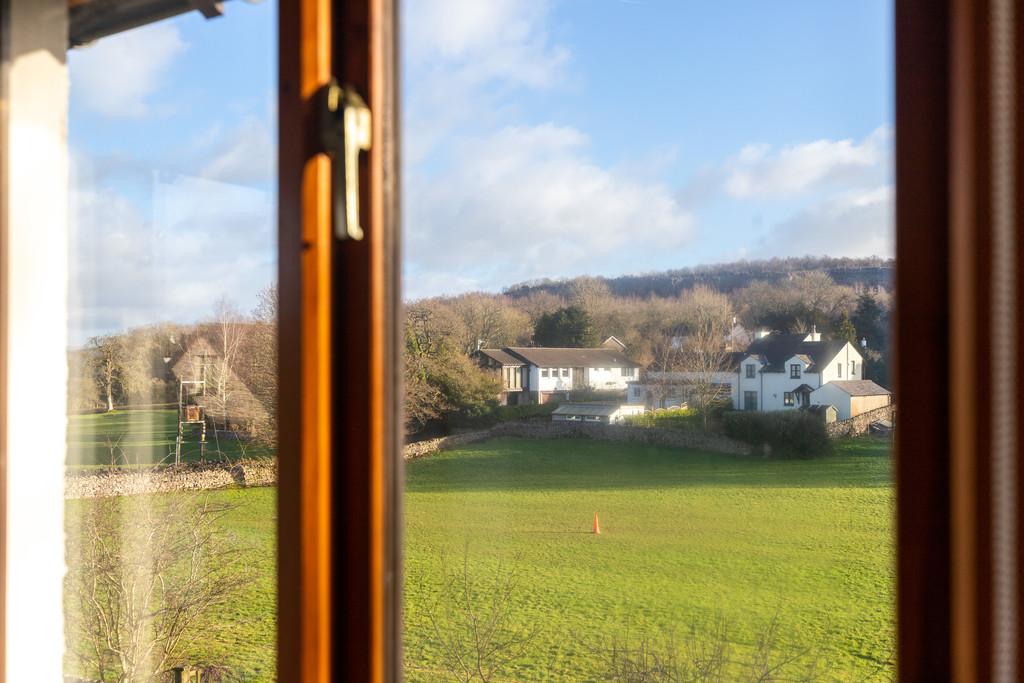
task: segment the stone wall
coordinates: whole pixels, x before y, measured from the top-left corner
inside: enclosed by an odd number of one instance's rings
[[[492,438],[492,429],[468,432],[410,443],[403,447],[403,459],[416,459],[433,453],[462,445],[481,441]]]
[[[615,425],[581,424],[577,423],[505,422],[486,430],[449,436],[405,445],[404,454],[405,459],[414,459],[442,450],[497,437],[509,437],[539,439],[572,438],[585,438],[601,440],[651,444],[684,449],[695,449],[735,455],[747,455],[751,453],[751,446],[720,435],[676,430]]]
[[[830,438],[834,439],[861,435],[869,432],[871,423],[881,420],[892,421],[895,413],[895,405],[890,405],[866,412],[846,420],[826,424],[826,430]]]
[[[235,463],[190,464],[179,466],[159,466],[140,468],[95,469],[70,471],[65,475],[65,499],[106,497],[154,493],[216,489],[234,486],[272,486],[277,484],[277,459],[240,461]]]

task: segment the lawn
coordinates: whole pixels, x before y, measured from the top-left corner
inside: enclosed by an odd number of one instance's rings
[[[751,658],[758,635],[777,617],[778,633],[772,656],[800,655],[799,666],[817,660],[820,680],[885,680],[892,677],[894,571],[892,534],[893,494],[887,445],[867,440],[846,442],[833,456],[815,460],[770,460],[739,458],[654,447],[583,440],[540,441],[501,438],[407,463],[405,506],[404,652],[407,681],[450,681],[444,670],[445,651],[430,620],[433,614],[450,641],[442,590],[443,577],[455,577],[465,564],[474,582],[474,606],[490,605],[495,580],[510,576],[516,583],[503,616],[510,632],[532,633],[530,642],[494,681],[603,680],[609,644],[648,642],[661,649],[670,637],[681,647],[693,628],[700,634],[724,623],[734,662]],[[195,663],[228,665],[246,681],[273,681],[275,490],[249,489],[191,494],[240,503],[225,524],[251,552],[245,564],[261,577],[240,601],[207,616],[208,634],[191,646]],[[94,501],[68,501],[69,520]],[[595,511],[600,515],[602,535],[589,533]]]
[[[408,463],[405,505],[405,661],[408,681],[441,681],[445,657],[430,616],[432,611],[449,639],[454,632],[441,594],[442,576],[455,576],[465,563],[478,587],[476,601],[483,606],[487,589],[511,574],[518,583],[506,614],[510,634],[536,631],[526,651],[509,666],[502,680],[597,680],[609,662],[601,653],[612,641],[660,645],[722,622],[727,628],[736,662],[753,656],[756,637],[777,616],[779,657],[803,653],[798,670],[818,659],[818,678],[841,680],[890,679],[894,623],[893,498],[887,445],[865,440],[844,444],[834,456],[816,460],[764,461],[597,441],[535,441],[494,440]],[[589,534],[594,513],[599,512],[602,535]]]
[[[177,410],[173,408],[152,410],[119,410],[107,413],[73,415],[69,417],[67,462],[69,466],[109,466],[113,455],[114,463],[118,465],[173,463],[177,428]],[[233,460],[243,457],[265,457],[270,454],[266,449],[240,442],[229,435],[216,433],[208,427],[205,454],[207,460],[218,460],[224,457]],[[182,450],[183,461],[194,462],[201,460],[200,436],[195,425],[187,425]]]

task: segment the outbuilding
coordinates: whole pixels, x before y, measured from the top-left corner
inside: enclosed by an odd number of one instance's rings
[[[887,389],[870,380],[833,380],[810,392],[810,405],[831,405],[836,407],[838,420],[846,420],[866,412],[891,405],[891,392]]]
[[[621,423],[626,416],[642,414],[644,410],[644,405],[603,403],[563,403],[552,412],[552,422],[577,422],[597,424],[610,424]]]

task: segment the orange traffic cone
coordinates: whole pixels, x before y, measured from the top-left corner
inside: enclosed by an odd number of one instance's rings
[[[598,516],[597,512],[595,512],[593,523],[593,533],[599,535],[601,533]]]

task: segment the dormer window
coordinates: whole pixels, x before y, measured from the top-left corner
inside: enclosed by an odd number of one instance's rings
[[[799,379],[801,376],[801,364],[790,364],[790,377],[794,379]]]
[[[755,364],[746,364],[746,378],[755,378],[756,368]]]

